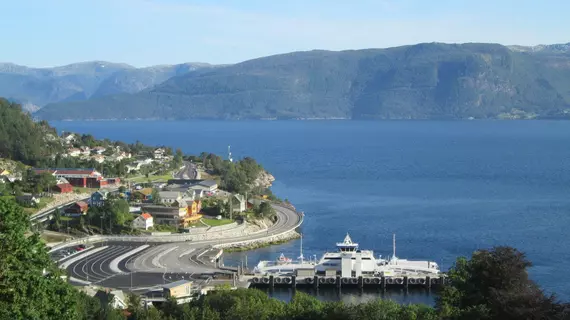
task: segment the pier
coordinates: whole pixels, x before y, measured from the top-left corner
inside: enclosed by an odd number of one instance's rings
[[[384,290],[394,288],[424,288],[429,289],[442,286],[446,284],[448,280],[444,275],[432,276],[402,276],[358,277],[342,277],[339,275],[303,275],[302,273],[289,276],[273,275],[256,275],[246,274],[239,276],[240,282],[247,282],[251,285],[273,287],[277,286],[286,287],[309,286],[317,289],[320,287],[355,287],[362,288],[366,287],[375,288],[379,288]]]

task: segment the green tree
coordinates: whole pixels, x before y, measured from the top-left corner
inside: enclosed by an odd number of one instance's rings
[[[50,259],[45,246],[36,232],[27,238],[26,233],[30,228],[29,216],[15,202],[0,198],[0,319],[78,319],[77,309],[73,307],[77,302],[77,291],[61,278],[62,272]]]
[[[161,202],[160,194],[158,189],[157,188],[153,188],[152,193],[152,200],[154,204],[160,204]]]
[[[52,225],[54,230],[57,231],[61,230],[61,212],[59,208],[56,208],[53,213]]]
[[[131,215],[129,211],[129,206],[128,202],[122,199],[116,199],[111,201],[110,202],[110,210],[111,218],[114,224],[119,226],[123,226],[130,219]]]
[[[564,315],[563,306],[556,302],[554,296],[547,296],[528,276],[527,270],[531,265],[522,252],[510,247],[496,247],[490,250],[481,250],[474,253],[469,261],[460,257],[448,274],[452,285],[445,287],[435,303],[442,318],[451,319],[562,319]]]
[[[258,213],[261,217],[266,218],[271,218],[275,216],[276,214],[276,212],[269,202],[263,202],[259,205],[258,212]]]
[[[183,157],[184,157],[183,153],[181,149],[177,148],[175,154],[173,158],[173,161],[175,168],[179,168],[183,163]]]

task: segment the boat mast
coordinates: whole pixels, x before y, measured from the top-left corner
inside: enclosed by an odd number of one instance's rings
[[[396,256],[396,236],[394,232],[393,237],[393,258],[397,257]]]
[[[301,239],[300,246],[300,253],[299,260],[300,260],[302,264],[304,259],[303,252],[303,235],[301,232],[300,237],[300,241]]]

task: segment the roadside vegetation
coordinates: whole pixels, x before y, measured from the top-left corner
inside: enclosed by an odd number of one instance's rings
[[[212,219],[202,218],[201,221],[211,227],[219,226],[229,224],[234,222],[234,220],[226,219],[219,219],[221,220],[216,219]]]

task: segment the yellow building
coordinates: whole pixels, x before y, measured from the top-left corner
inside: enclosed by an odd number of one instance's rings
[[[10,174],[10,171],[4,169],[0,169],[0,176],[5,176]]]
[[[192,286],[193,282],[185,280],[181,280],[174,282],[170,283],[163,286],[163,292],[165,297],[170,298],[170,297],[175,298],[181,298],[191,296],[192,292]]]
[[[198,214],[201,210],[201,200],[195,200],[191,202],[191,203],[188,207],[188,214],[192,216]]]

